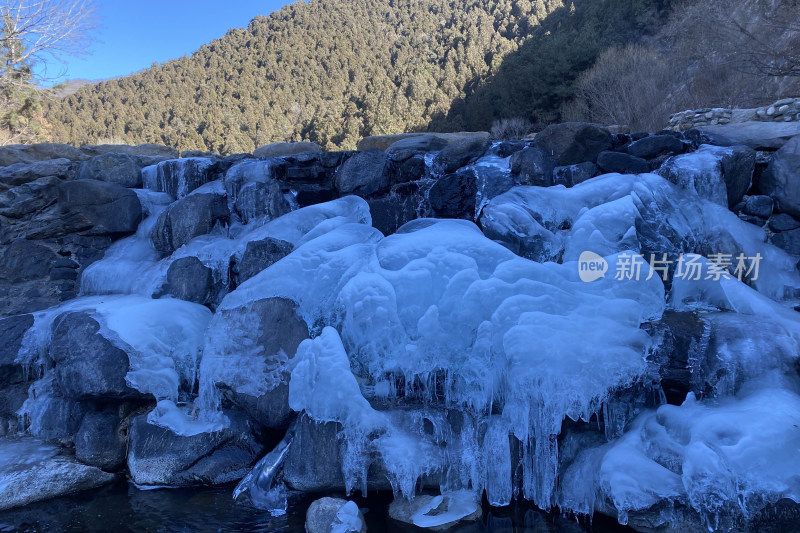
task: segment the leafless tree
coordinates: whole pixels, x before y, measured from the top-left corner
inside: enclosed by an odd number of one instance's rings
[[[46,66],[54,61],[62,61],[64,56],[76,56],[85,53],[94,26],[95,5],[93,0],[0,0],[0,17],[2,17],[2,31],[0,42],[3,52],[4,65],[0,66],[5,71],[42,62]]]

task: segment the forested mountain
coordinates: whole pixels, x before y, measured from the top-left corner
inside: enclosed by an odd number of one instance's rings
[[[257,16],[246,29],[235,29],[191,54],[133,75],[81,88],[75,94],[45,103],[45,118],[52,140],[77,144],[114,140],[130,143],[158,142],[184,149],[201,149],[224,153],[250,151],[256,146],[275,141],[312,140],[329,149],[351,149],[362,136],[428,129],[438,131],[488,129],[494,119],[520,116],[537,123],[555,120],[562,103],[572,95],[574,79],[607,47],[635,40],[654,29],[669,0],[315,0],[296,2],[267,16]]]

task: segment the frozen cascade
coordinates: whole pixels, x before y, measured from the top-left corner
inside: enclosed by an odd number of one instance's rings
[[[349,488],[366,487],[365,449],[379,455],[397,492],[413,498],[414,487],[422,474],[460,471],[451,488],[484,488],[486,464],[480,457],[495,451],[478,452],[465,430],[443,456],[440,445],[425,436],[412,417],[373,408],[351,373],[368,382],[363,391],[375,391],[389,383],[397,396],[464,410],[477,421],[496,411],[511,434],[524,443],[524,495],[546,509],[551,505],[558,461],[555,440],[564,417],[587,420],[612,390],[628,385],[642,373],[649,339],[638,325],[661,315],[665,288],[657,277],[637,283],[609,279],[590,284],[579,281],[577,264],[541,264],[522,259],[487,238],[469,221],[423,220],[413,221],[388,238],[363,224],[346,224],[305,243],[285,258],[243,284],[223,300],[207,334],[200,379],[201,416],[213,421],[216,412],[215,385],[219,383],[252,395],[263,394],[280,383],[280,373],[267,368],[247,329],[249,308],[258,300],[277,296],[295,301],[306,324],[327,324],[316,339],[303,342],[294,360],[284,362],[291,367],[290,405],[319,421],[335,420],[343,424],[347,443],[343,468]],[[489,497],[496,501],[508,501],[509,486],[500,480],[506,471],[493,465],[489,470],[498,478]],[[575,330],[586,332],[580,340],[574,337]],[[489,442],[503,442],[496,435]],[[614,266],[617,257],[606,258]],[[601,304],[606,313],[595,312]]]

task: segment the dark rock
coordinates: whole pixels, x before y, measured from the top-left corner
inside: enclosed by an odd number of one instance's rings
[[[294,247],[291,243],[270,237],[259,241],[249,241],[238,265],[238,282],[241,283],[249,279],[291,253]]]
[[[50,275],[54,263],[58,257],[52,250],[38,243],[24,239],[16,239],[4,250],[0,259],[0,280],[5,280],[14,283],[45,278]]]
[[[294,438],[287,454],[284,466],[284,478],[288,486],[295,490],[306,492],[318,492],[334,490],[338,490],[344,487],[344,479],[342,473],[342,465],[338,437],[341,425],[335,422],[317,423],[302,414],[298,420]]]
[[[76,433],[87,410],[85,404],[58,396],[50,398],[40,406],[41,410],[37,412],[36,420],[34,424],[26,417],[25,424],[30,434],[46,441],[71,441]],[[43,391],[46,393],[51,391]]]
[[[67,159],[63,158],[32,163],[19,163],[0,168],[0,184],[4,184],[8,186],[16,186],[33,181],[40,178],[53,176],[62,179],[70,179],[74,177],[76,166],[77,164]]]
[[[779,209],[795,217],[800,218],[800,182],[797,178],[800,173],[800,135],[788,141],[782,148],[775,153],[771,162],[760,178],[760,186],[762,191],[772,197],[776,202]]]
[[[769,228],[774,232],[781,232],[788,231],[800,228],[800,222],[789,215],[784,213],[780,213],[773,216],[769,221]]]
[[[597,158],[597,165],[604,173],[639,174],[650,172],[650,168],[646,160],[634,156],[629,154],[618,152],[605,151],[599,154]]]
[[[679,139],[672,135],[653,135],[638,140],[628,145],[627,150],[629,154],[639,158],[648,159],[666,155],[674,155],[684,152],[683,144]]]
[[[517,182],[521,185],[527,185],[547,187],[553,185],[553,174],[555,166],[555,161],[544,152],[541,148],[535,147],[528,147],[513,154],[510,161],[511,170],[512,174],[518,175]]]
[[[587,180],[599,174],[599,168],[593,162],[586,162],[575,165],[556,167],[553,171],[553,185],[563,185],[567,187],[571,187]]]
[[[423,155],[415,155],[399,164],[394,170],[393,174],[395,183],[401,183],[419,180],[425,176],[427,169],[426,163]]]
[[[605,129],[593,124],[577,122],[550,125],[536,135],[536,145],[541,147],[545,152],[556,160],[557,165],[562,166],[577,164],[587,161],[595,162],[600,152],[611,149],[612,145],[611,134]]]
[[[7,166],[20,163],[28,164],[36,162],[57,159],[67,159],[75,161],[80,161],[90,158],[80,150],[70,145],[54,143],[41,143],[30,145],[9,145],[0,147],[0,166]]]
[[[12,384],[21,383],[24,377],[22,367],[15,361],[22,343],[25,332],[32,326],[34,321],[33,316],[28,314],[0,319],[0,338],[2,341],[0,344],[0,390],[4,390]]]
[[[291,359],[295,354],[300,343],[308,337],[308,325],[298,316],[295,302],[282,298],[270,298],[253,302],[252,309],[259,317],[258,329],[261,333],[256,342],[268,359],[281,359],[276,354],[284,354]],[[287,427],[293,413],[288,404],[288,376],[286,374],[284,383],[263,395],[257,397],[231,390],[225,392],[233,404],[244,410],[250,417],[266,427]]]
[[[523,141],[515,141],[504,141],[500,142],[492,149],[492,153],[502,158],[508,157],[518,152],[526,147],[526,143]]]
[[[151,238],[157,251],[163,254],[170,254],[175,250],[191,241],[195,237],[209,233],[217,222],[226,222],[230,216],[227,200],[227,195],[222,187],[215,187],[216,184],[210,184],[205,187],[197,190],[172,204],[160,214],[152,231]]]
[[[189,256],[178,259],[170,264],[167,274],[167,281],[163,291],[179,299],[201,304],[209,303],[213,298],[214,286],[213,271],[202,263],[199,259],[193,256]]]
[[[438,218],[474,218],[477,188],[476,176],[470,173],[461,172],[456,174],[452,174],[439,179],[430,189],[428,197],[431,207]]]
[[[264,449],[256,435],[259,429],[240,413],[233,411],[225,411],[230,423],[228,427],[220,431],[189,436],[180,436],[165,428],[147,423],[147,415],[135,417],[131,422],[129,437],[128,467],[132,481],[140,485],[161,486],[183,486],[220,485],[241,479],[247,473]]]
[[[777,246],[793,256],[800,256],[800,229],[794,229],[778,233],[770,237],[770,241],[773,245]]]
[[[440,151],[433,161],[433,168],[440,174],[449,174],[465,166],[481,157],[489,149],[491,142],[486,138],[482,136],[468,136],[453,141]]]
[[[269,180],[265,182],[251,182],[244,185],[239,191],[234,204],[234,209],[244,224],[261,217],[267,217],[271,219],[277,218],[291,211],[291,206],[285,197],[281,188],[276,180]]]
[[[773,200],[768,196],[749,196],[745,201],[743,211],[745,214],[755,216],[763,219],[767,219],[772,215],[773,207]]]
[[[141,169],[138,159],[130,155],[115,153],[109,153],[97,156],[83,163],[80,168],[79,177],[82,179],[92,179],[115,183],[128,188],[142,188],[142,178]]]
[[[50,355],[55,364],[56,379],[65,398],[75,400],[94,400],[117,401],[134,398],[142,398],[142,394],[128,387],[125,379],[130,365],[128,355],[100,333],[100,324],[86,312],[69,312],[59,316],[54,322],[50,350]]]
[[[121,422],[120,418],[117,414],[110,412],[89,412],[84,417],[79,429],[74,438],[76,458],[85,464],[97,467],[110,472],[115,472],[120,470],[125,466],[127,445],[126,438],[122,435],[120,426]]]
[[[142,218],[142,207],[137,195],[132,191],[117,184],[93,180],[76,180],[59,183],[59,203],[62,213],[74,216],[78,220],[77,225],[86,227],[81,231],[86,235],[120,235],[131,234],[135,232]]]
[[[400,226],[413,219],[417,218],[416,206],[418,201],[412,196],[402,196],[394,194],[382,198],[372,199],[368,201],[372,218],[372,225],[385,235],[393,234]]]
[[[341,194],[356,194],[360,196],[368,196],[378,192],[388,190],[390,184],[386,156],[382,151],[376,149],[357,153],[346,161],[336,172],[335,177],[336,187]]]
[[[722,165],[723,175],[725,181],[729,206],[738,203],[749,189],[751,185],[755,168],[756,152],[752,149],[746,146],[737,145],[729,148],[730,153],[724,154],[721,161]]]
[[[36,179],[28,183],[14,187],[0,194],[0,216],[12,219],[26,219],[25,222],[31,223],[30,218],[57,202],[58,196],[58,185],[61,180],[53,176]]]
[[[54,268],[50,274],[50,281],[75,281],[78,276],[77,270],[70,268]]]
[[[303,184],[295,188],[296,194],[295,199],[299,207],[304,207],[330,201],[337,197],[337,193],[332,188],[320,185],[312,184]]]

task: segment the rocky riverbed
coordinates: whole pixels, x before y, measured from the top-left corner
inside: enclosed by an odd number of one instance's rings
[[[272,145],[239,155],[180,153],[160,145],[72,147],[54,144],[0,148],[0,458],[0,508],[18,518],[43,501],[74,493],[78,508],[92,509],[93,501],[147,501],[151,493],[177,498],[229,498],[219,506],[223,531],[239,512],[252,527],[288,512],[294,525],[313,499],[329,495],[344,499],[312,507],[323,530],[359,531],[371,524],[368,499],[393,495],[379,513],[396,524],[489,531],[499,510],[520,504],[580,518],[600,513],[640,531],[744,531],[769,521],[779,526],[797,519],[798,463],[800,316],[794,308],[800,295],[800,138],[785,134],[782,123],[615,135],[600,126],[575,122],[550,126],[531,140],[496,142],[481,133],[405,135],[364,139],[356,152],[327,153],[310,143]],[[45,514],[30,520],[57,523]]]

